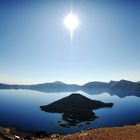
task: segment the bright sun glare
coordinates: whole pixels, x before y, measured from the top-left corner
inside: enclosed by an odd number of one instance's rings
[[[79,24],[79,21],[76,15],[75,15],[71,12],[69,15],[68,14],[64,20],[64,23],[66,27],[70,30],[70,36],[72,40],[73,34],[73,33],[76,28]]]

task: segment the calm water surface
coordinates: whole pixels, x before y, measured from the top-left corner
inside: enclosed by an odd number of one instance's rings
[[[89,128],[105,127],[116,126],[120,126],[128,124],[133,124],[139,122],[140,122],[140,97],[130,96],[122,98],[120,98],[116,95],[112,96],[107,93],[104,93],[96,95],[92,94],[88,94],[82,91],[77,92],[91,99],[99,100],[105,102],[111,102],[115,105],[111,108],[107,108],[95,110],[94,111],[98,117],[97,119],[87,124],[84,122],[75,126],[71,126],[70,128],[66,128],[59,125],[58,121],[62,121],[62,116],[61,114],[53,113],[47,113],[40,110],[40,106],[42,105],[46,105],[52,102],[72,94],[71,92],[55,93],[45,93],[36,91],[28,90],[0,90],[0,125],[5,126],[14,126],[20,129],[21,130],[27,131],[31,131],[44,130],[49,133],[57,133],[64,134],[76,132],[82,130]]]

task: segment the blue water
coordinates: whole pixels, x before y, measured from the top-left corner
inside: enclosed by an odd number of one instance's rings
[[[25,131],[33,131],[44,130],[49,133],[56,133],[65,134],[72,133],[89,128],[107,127],[116,126],[120,126],[140,122],[140,97],[130,96],[122,98],[119,97],[115,95],[113,96],[107,93],[103,93],[98,95],[90,94],[84,93],[86,92],[81,91],[77,92],[91,99],[98,100],[105,102],[110,102],[114,103],[113,107],[111,108],[107,108],[95,110],[94,111],[98,117],[98,118],[88,124],[84,122],[75,126],[71,126],[70,128],[66,128],[59,125],[58,121],[62,121],[62,115],[57,113],[49,113],[41,111],[40,108],[41,105],[46,105],[52,102],[67,96],[71,94],[71,92],[55,93],[45,93],[36,91],[28,90],[0,90],[0,125],[3,126],[13,126]],[[83,125],[80,128],[79,125]]]

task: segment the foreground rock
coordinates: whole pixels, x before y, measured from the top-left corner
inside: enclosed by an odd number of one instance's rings
[[[25,132],[20,131],[15,128],[9,127],[11,128],[7,127],[0,127],[0,140],[34,140],[35,139],[35,135],[31,133]]]
[[[76,94],[71,94],[71,95],[54,102],[48,105],[42,106],[40,107],[43,111],[55,113],[62,113],[63,119],[68,122],[86,121],[94,120],[94,119],[98,117],[96,117],[94,112],[92,112],[93,109],[97,109],[105,107],[112,107],[113,105],[113,103],[104,103],[100,101],[92,100],[80,94],[78,94],[74,93]]]

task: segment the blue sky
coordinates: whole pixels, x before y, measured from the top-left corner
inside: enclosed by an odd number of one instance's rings
[[[140,11],[140,2],[137,0],[113,0],[115,1],[107,0],[68,0],[0,0],[0,82],[9,83],[25,84],[49,82],[60,80],[61,81],[69,83],[77,83],[82,84],[91,81],[105,81],[125,79],[135,81],[140,81]],[[74,33],[73,40],[71,41],[68,29],[64,25],[64,19],[70,12],[72,4],[73,13],[75,13],[79,19],[79,25]]]

